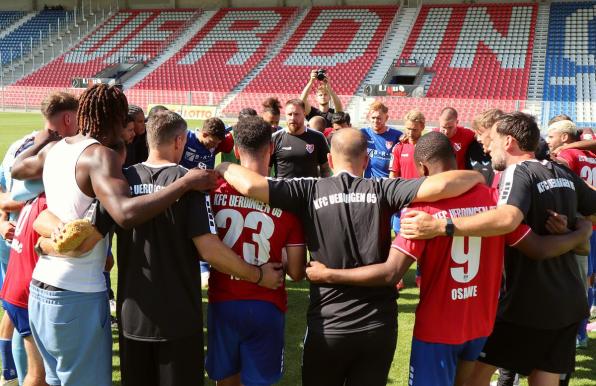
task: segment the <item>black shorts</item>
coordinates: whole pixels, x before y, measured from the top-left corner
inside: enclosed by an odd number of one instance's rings
[[[385,386],[395,351],[397,339],[397,329],[380,329],[366,332],[341,335],[307,333],[305,338],[302,367],[302,386]]]
[[[579,322],[560,329],[552,330],[542,330],[497,320],[492,333],[489,337],[478,361],[528,376],[534,369],[554,373],[563,374],[573,372],[575,366],[576,338]]]
[[[139,341],[126,338],[121,335],[119,338],[120,344],[119,348],[120,352],[122,382],[122,386],[157,386],[204,385],[204,359],[203,334],[171,341],[161,342],[155,342]]]

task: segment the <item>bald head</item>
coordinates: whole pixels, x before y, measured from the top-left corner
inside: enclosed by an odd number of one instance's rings
[[[320,132],[324,132],[326,128],[326,119],[321,116],[315,115],[310,119],[308,123],[310,128],[316,130]]]
[[[364,134],[360,130],[352,128],[344,128],[344,129],[337,131],[332,138],[331,145],[331,153],[336,162],[340,160],[345,161],[354,161],[358,159],[364,159],[367,154],[367,140]]]

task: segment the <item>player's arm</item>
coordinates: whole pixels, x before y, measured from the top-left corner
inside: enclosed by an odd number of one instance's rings
[[[345,285],[368,286],[395,286],[415,260],[395,248],[391,248],[388,258],[384,263],[374,264],[356,268],[346,269],[334,269],[328,268],[323,264],[315,261],[311,261],[306,269],[306,273],[308,280],[314,283],[340,284]]]
[[[305,278],[306,260],[306,250],[305,246],[287,246],[286,249],[287,261],[285,269],[287,274],[294,282],[300,281]]]
[[[310,77],[307,83],[300,96],[300,99],[304,102],[305,108],[305,116],[309,115],[311,111],[311,107],[308,101],[308,98],[312,88],[313,83],[316,78],[316,70],[311,70]]]
[[[10,193],[0,192],[0,210],[7,212],[17,212],[23,208],[24,204],[23,202],[13,200]]]
[[[328,77],[327,76],[324,82],[326,85],[327,90],[334,105],[334,108],[336,112],[343,112],[343,106],[341,100],[332,88]]]
[[[520,224],[523,219],[523,213],[516,207],[512,205],[502,205],[495,209],[480,213],[473,216],[454,218],[452,219],[454,226],[454,235],[459,236],[469,236],[488,237],[506,234],[511,232]],[[402,215],[400,225],[400,235],[408,239],[429,239],[438,236],[446,235],[447,220],[435,218],[427,213],[420,211],[413,210]]]
[[[218,165],[215,169],[221,176],[241,194],[255,199],[265,203],[269,203],[269,185],[267,179],[261,175],[253,171],[247,169],[239,165],[223,162]]]
[[[193,242],[198,252],[202,257],[207,262],[220,272],[232,275],[246,281],[265,287],[272,289],[278,288],[283,281],[283,271],[281,263],[268,263],[258,267],[247,263],[221,241],[217,235],[206,233],[192,238]]]
[[[328,162],[324,163],[319,166],[320,174],[321,177],[328,177],[332,175],[332,171],[330,167]]]
[[[513,246],[525,255],[533,259],[540,260],[561,256],[563,254],[572,250],[576,253],[585,253],[590,251],[580,250],[575,249],[578,247],[583,247],[589,239],[592,232],[592,222],[584,219],[578,219],[575,230],[565,234],[551,235],[541,236],[531,231],[520,241]]]
[[[7,241],[11,241],[13,238],[16,224],[12,221],[8,221],[8,215],[4,212],[0,211],[0,235],[3,239]]]
[[[214,187],[216,183],[216,175],[213,171],[194,169],[189,170],[186,175],[164,188],[154,193],[131,198],[129,185],[122,173],[121,165],[117,153],[103,146],[94,146],[88,151],[92,154],[84,160],[79,159],[78,165],[87,169],[95,193],[97,198],[116,223],[122,228],[127,229],[147,221],[165,210],[185,193],[191,190],[208,190]]]
[[[484,177],[479,173],[475,171],[453,170],[440,173],[426,178],[420,187],[413,201],[414,202],[433,202],[448,198],[459,196],[478,184],[485,184]]]
[[[583,141],[578,141],[566,144],[563,145],[553,151],[553,153],[556,157],[562,150],[571,149],[576,149],[583,150],[596,151],[596,140],[581,140]]]
[[[43,254],[55,256],[70,257],[79,257],[91,251],[95,246],[103,237],[99,231],[94,227],[93,232],[89,236],[85,238],[77,248],[67,252],[58,252],[55,247],[55,239],[61,235],[64,235],[64,225],[59,218],[47,209],[45,209],[37,217],[33,224],[33,228],[40,236],[38,241],[38,245]]]
[[[42,177],[43,167],[45,161],[45,157],[51,148],[60,138],[56,132],[45,129],[36,134],[32,145],[17,156],[11,169],[11,174],[13,178],[20,180],[38,179]]]

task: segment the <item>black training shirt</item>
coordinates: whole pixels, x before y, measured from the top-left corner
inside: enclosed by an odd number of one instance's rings
[[[311,106],[311,109],[309,113],[306,117],[306,120],[310,120],[312,117],[316,116],[320,116],[324,118],[326,122],[326,127],[331,127],[332,125],[332,121],[333,115],[336,111],[332,108],[329,108],[327,112],[324,112],[317,108]]]
[[[322,133],[306,128],[304,133],[297,135],[292,135],[286,130],[279,130],[273,134],[274,149],[271,160],[271,164],[275,167],[275,175],[280,178],[319,177],[319,165],[327,163],[327,156],[329,149],[326,139]]]
[[[588,306],[584,287],[585,277],[581,277],[578,265],[573,253],[569,252],[557,258],[540,261],[530,259],[514,248],[507,246],[505,257],[505,289],[499,304],[498,317],[512,323],[543,329],[557,329],[568,326],[579,321],[588,315]],[[509,166],[501,176],[499,205],[508,204],[519,208],[524,215],[524,221],[535,232],[542,235],[548,234],[545,225],[548,216],[547,209],[567,215],[570,227],[574,226],[577,212],[587,216],[596,213],[596,191],[592,190],[581,178],[567,168],[549,161],[530,160]]]
[[[385,262],[389,254],[391,239],[391,215],[410,203],[415,197],[423,179],[366,179],[353,176],[344,171],[332,177],[317,179],[308,178],[283,180],[277,179],[269,181],[270,206],[292,211],[301,219],[311,259],[322,263],[331,268],[352,268]],[[397,321],[396,286],[372,287],[310,284],[310,301],[307,319],[309,331],[330,334],[355,333],[380,328],[395,328]]]
[[[119,319],[124,336],[131,339],[150,341],[164,341],[192,336],[202,332],[201,283],[198,253],[191,238],[214,232],[214,224],[208,199],[204,194],[192,191],[187,193],[162,213],[150,220],[129,230],[118,230],[118,289]],[[123,170],[131,188],[131,196],[138,196],[153,193],[177,180],[186,173],[186,168],[173,164],[152,167],[145,164],[138,164]]]

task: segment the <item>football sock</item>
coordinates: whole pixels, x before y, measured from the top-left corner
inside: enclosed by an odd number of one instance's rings
[[[11,340],[0,340],[0,358],[2,361],[2,374],[5,380],[16,379],[17,375],[16,369],[12,354],[12,344]]]

